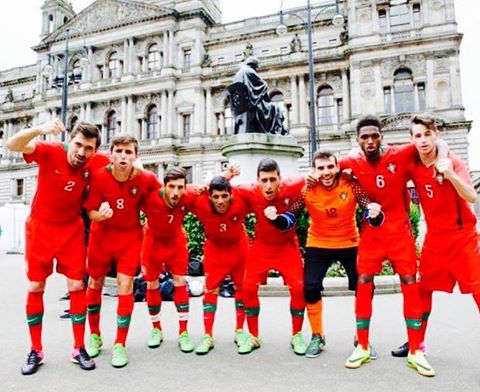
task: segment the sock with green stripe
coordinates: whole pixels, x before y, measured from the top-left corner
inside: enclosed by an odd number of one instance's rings
[[[245,311],[244,304],[242,300],[242,295],[241,291],[237,289],[235,293],[235,300],[236,322],[236,330],[242,329],[244,328],[245,318]]]
[[[173,296],[175,305],[176,306],[179,320],[179,335],[187,331],[188,320],[189,312],[189,296],[186,285],[180,286],[174,286],[174,292]]]
[[[290,305],[290,311],[292,319],[292,336],[295,335],[302,330],[302,327],[304,319],[304,314],[306,303],[305,304],[303,284],[297,284],[291,286],[290,291],[291,298]]]
[[[27,296],[26,309],[26,314],[29,330],[31,341],[31,350],[42,351],[42,322],[44,310],[43,297],[43,291],[39,292],[28,292]]]
[[[101,296],[102,292],[102,289],[96,289],[89,287],[87,288],[86,297],[87,309],[89,326],[91,334],[96,334],[100,336],[100,314],[102,298]]]
[[[133,311],[134,303],[134,298],[133,293],[128,294],[118,295],[117,318],[117,335],[115,340],[115,344],[119,343],[125,346],[129,328],[131,317]]]
[[[153,328],[161,329],[160,315],[161,307],[161,303],[162,303],[160,291],[158,287],[154,289],[146,289],[146,300],[150,317],[152,322]]]
[[[70,299],[70,313],[74,338],[74,348],[77,349],[84,348],[84,337],[85,331],[86,313],[86,309],[85,290],[82,290],[76,291],[69,291]]]
[[[355,303],[357,332],[358,342],[364,349],[368,349],[369,345],[369,329],[370,321],[372,313],[372,303],[374,286],[372,282],[367,283],[359,282],[357,288]]]
[[[248,281],[243,284],[243,296],[245,309],[245,313],[248,327],[250,334],[254,336],[254,337],[258,337],[259,333],[259,329],[258,318],[260,310],[260,305],[258,295],[258,285],[250,281]]]
[[[413,353],[418,350],[423,340],[422,333],[422,304],[419,290],[418,283],[409,284],[401,283],[401,289],[403,294],[404,304],[404,316],[407,328],[407,332],[409,344],[410,352]]]
[[[213,327],[215,318],[215,314],[217,306],[217,301],[218,297],[215,292],[207,292],[204,296],[203,303],[204,321],[205,333],[213,337]]]
[[[426,341],[425,340],[426,330],[428,325],[428,321],[432,308],[432,302],[433,292],[429,291],[428,292],[423,290],[422,289],[420,284],[420,296],[422,304],[422,323],[421,334],[422,342]]]

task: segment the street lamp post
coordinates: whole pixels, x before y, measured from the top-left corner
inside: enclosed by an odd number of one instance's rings
[[[68,64],[69,50],[68,46],[69,42],[69,29],[66,29],[65,51],[64,52],[64,64],[63,83],[62,88],[61,111],[61,117],[62,123],[66,126],[67,111],[68,97]]]
[[[310,132],[309,136],[310,152],[309,158],[311,163],[313,162],[313,158],[318,146],[318,141],[316,127],[316,114],[315,85],[313,64],[314,62],[313,57],[312,28],[312,10],[311,1],[307,0],[307,4],[306,8],[307,14],[307,19],[306,23],[301,17],[294,13],[289,12],[287,13],[298,17],[304,24],[306,29],[307,35],[308,70],[309,80],[310,108],[309,107],[310,125]],[[339,0],[335,0],[335,6],[336,12],[332,19],[332,23],[335,25],[343,25],[344,19],[339,10]],[[284,13],[281,9],[279,13],[280,17],[280,24],[278,25],[276,30],[278,35],[284,35],[287,31],[287,27],[283,22],[283,17]],[[323,9],[333,6],[332,4],[327,4],[320,7],[317,17]]]

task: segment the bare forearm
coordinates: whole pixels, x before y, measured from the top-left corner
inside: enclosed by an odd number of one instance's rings
[[[88,213],[89,217],[92,221],[99,222],[103,221],[106,218],[97,210],[90,210]]]
[[[28,153],[32,153],[35,149],[35,143],[33,139],[43,133],[39,128],[33,127],[35,128],[30,128],[24,129],[20,131],[11,137],[7,140],[6,145],[8,149],[15,152]]]
[[[452,184],[459,196],[468,202],[473,203],[477,200],[477,194],[474,188],[469,184],[465,182],[454,172],[448,179]]]

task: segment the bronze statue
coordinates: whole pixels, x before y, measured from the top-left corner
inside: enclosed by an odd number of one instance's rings
[[[249,57],[240,68],[234,77],[234,83],[227,88],[229,101],[234,114],[235,124],[234,133],[268,133],[284,135],[288,132],[283,125],[284,115],[281,108],[270,101],[268,94],[268,87],[265,81],[257,74],[258,60],[254,57]]]

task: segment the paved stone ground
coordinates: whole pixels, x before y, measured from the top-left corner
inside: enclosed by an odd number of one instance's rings
[[[467,296],[437,294],[428,337],[428,356],[438,375],[432,379],[423,378],[407,367],[402,359],[391,358],[389,350],[406,339],[401,313],[402,303],[400,294],[381,295],[375,298],[372,325],[373,342],[379,354],[379,358],[357,370],[346,370],[342,364],[351,352],[354,329],[353,296],[325,298],[325,330],[327,337],[327,348],[319,358],[311,359],[295,356],[289,348],[290,320],[288,313],[288,297],[262,297],[261,330],[264,341],[262,348],[247,356],[238,355],[233,344],[234,310],[232,299],[220,299],[215,332],[216,348],[206,357],[180,353],[176,343],[176,317],[173,303],[165,303],[162,310],[166,341],[159,349],[151,350],[146,347],[146,341],[150,328],[145,303],[136,303],[127,347],[130,363],[125,369],[113,369],[109,363],[114,332],[116,299],[103,296],[102,321],[105,349],[97,361],[97,369],[92,372],[84,372],[69,362],[71,339],[71,324],[58,318],[67,304],[57,300],[65,291],[64,278],[55,274],[49,281],[45,296],[44,339],[46,362],[38,373],[28,377],[20,375],[19,369],[29,348],[27,329],[24,317],[25,282],[22,257],[1,254],[0,274],[4,279],[1,290],[3,300],[0,304],[1,323],[0,346],[0,392],[76,391],[173,391],[177,392],[242,391],[358,391],[476,391],[480,389],[480,338],[479,317],[472,299]],[[190,329],[195,341],[199,340],[202,332],[201,321],[201,299],[197,298],[192,300],[191,325]],[[305,334],[309,334],[308,327],[304,326]]]

